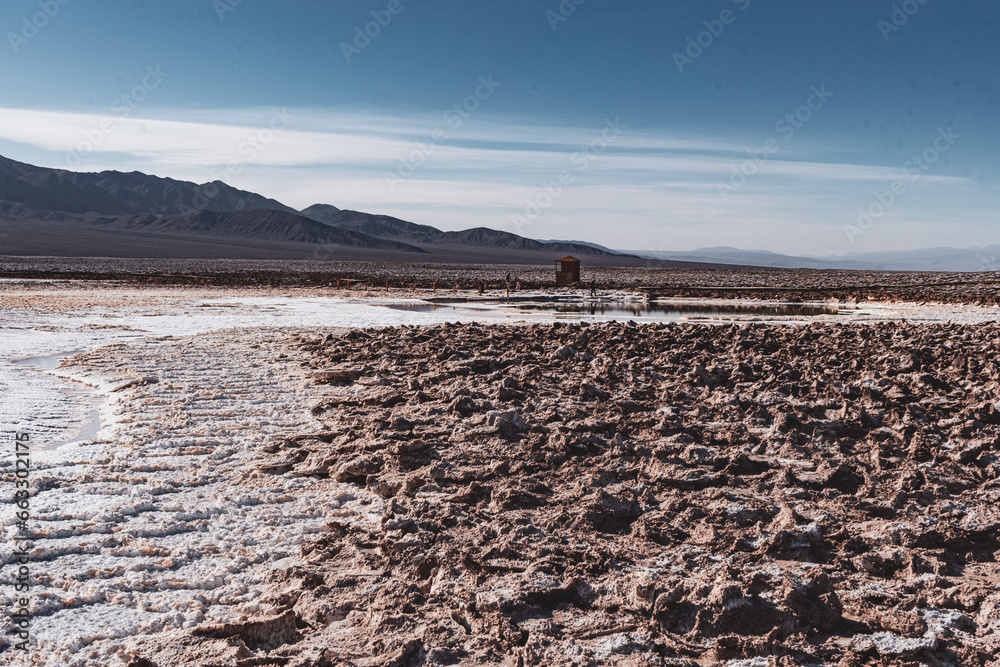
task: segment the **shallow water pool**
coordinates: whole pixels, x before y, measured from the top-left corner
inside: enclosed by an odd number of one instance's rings
[[[390,304],[385,306],[393,309],[414,312],[449,312],[500,317],[516,313],[552,314],[559,316],[598,317],[612,319],[631,319],[638,318],[657,321],[672,321],[703,318],[713,320],[731,317],[761,317],[779,319],[797,319],[821,316],[851,315],[862,311],[856,309],[820,304],[780,303],[762,304],[758,303],[730,304],[687,302],[562,301],[550,300],[523,300],[508,302],[449,302]]]

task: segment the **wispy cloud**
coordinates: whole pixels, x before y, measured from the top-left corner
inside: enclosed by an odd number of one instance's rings
[[[279,110],[287,122],[274,127],[275,109],[203,110],[160,112],[144,109],[142,118],[78,112],[0,108],[0,139],[36,147],[49,156],[47,166],[82,170],[135,169],[201,182],[218,178],[300,207],[319,202],[392,214],[448,228],[484,225],[511,229],[511,219],[548,184],[574,168],[574,158],[588,154],[588,168],[579,172],[554,203],[522,233],[538,237],[583,237],[617,247],[656,248],[665,244],[720,245],[716,237],[757,240],[752,246],[803,252],[840,240],[840,226],[873,191],[901,175],[897,167],[824,161],[822,154],[775,157],[761,166],[752,183],[723,204],[715,184],[728,179],[733,168],[743,162],[752,143],[729,137],[703,137],[628,127],[606,148],[600,144],[602,126],[529,125],[516,118],[478,116],[456,128],[448,128],[444,115],[394,116],[362,110],[323,111],[314,109]],[[904,220],[919,206],[947,199],[969,185],[962,179],[928,173],[917,192],[895,212]],[[448,141],[436,145],[415,176],[388,188],[387,175],[436,130],[448,129]],[[113,129],[84,151],[89,137],[112,119]],[[66,161],[74,153],[84,158],[79,166]]]
[[[117,155],[128,155],[156,166],[211,169],[242,158],[253,137],[267,128],[269,116],[278,111],[289,115],[291,121],[252,161],[257,166],[342,166],[377,169],[391,167],[394,161],[406,156],[437,127],[430,117],[381,117],[374,123],[373,113],[321,113],[307,110],[223,110],[190,112],[184,121],[147,117],[116,118],[112,115],[0,108],[0,138],[41,147],[51,152],[82,153],[87,163],[102,164]],[[438,147],[427,166],[442,172],[462,172],[471,168],[483,168],[496,175],[542,173],[563,167],[566,158],[577,152],[592,150],[590,142],[600,138],[601,127],[575,127],[535,126],[491,120],[468,125],[452,133],[449,143]],[[629,128],[600,157],[602,172],[633,172],[637,175],[682,175],[689,181],[695,176],[720,177],[746,156],[743,143],[710,138],[683,137]],[[774,159],[763,168],[766,173],[805,178],[879,181],[891,176],[892,169],[862,165]],[[89,137],[108,117],[114,121],[114,131],[107,133],[100,146],[85,148]]]

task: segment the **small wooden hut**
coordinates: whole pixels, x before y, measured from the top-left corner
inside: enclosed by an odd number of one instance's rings
[[[568,285],[580,282],[580,269],[581,263],[579,259],[571,256],[567,256],[556,261],[556,285]]]

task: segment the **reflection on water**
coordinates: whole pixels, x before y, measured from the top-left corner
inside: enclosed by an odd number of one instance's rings
[[[758,316],[778,318],[797,318],[827,315],[849,314],[857,310],[824,305],[791,303],[779,304],[726,304],[704,303],[654,302],[589,302],[529,301],[525,300],[511,303],[493,302],[491,308],[485,308],[472,303],[422,303],[386,304],[390,308],[412,312],[434,312],[449,311],[457,313],[476,313],[486,316],[501,316],[510,309],[524,312],[551,313],[569,316],[596,316],[614,318],[652,318],[665,321],[682,319],[686,317],[701,315],[709,317],[742,316]]]
[[[82,425],[80,433],[72,442],[66,443],[57,443],[56,447],[65,444],[73,444],[79,442],[86,442],[95,438],[101,430],[102,426],[100,410],[95,408],[90,413],[87,420]]]
[[[45,355],[11,360],[12,364],[30,367],[45,372],[58,382],[58,390],[61,396],[61,401],[71,405],[76,405],[78,410],[85,410],[75,429],[70,428],[68,432],[74,434],[61,437],[49,437],[47,443],[39,449],[54,449],[66,445],[89,441],[96,437],[102,426],[100,411],[95,405],[97,394],[93,387],[52,373],[64,359],[84,351],[79,349]]]
[[[463,302],[462,304],[423,303],[383,304],[388,308],[410,312],[435,312],[442,311],[465,312],[495,313],[495,310],[484,308],[478,308]]]
[[[523,310],[618,317],[659,317],[669,319],[695,314],[708,315],[743,315],[781,317],[810,317],[824,315],[837,315],[845,310],[834,306],[794,304],[745,304],[667,303],[646,302],[636,303],[595,303],[536,303],[516,304],[516,308]]]
[[[11,360],[11,363],[33,367],[48,371],[56,369],[59,364],[63,359],[76,354],[82,353],[85,350],[79,349],[74,350],[54,353],[49,355],[23,358]]]

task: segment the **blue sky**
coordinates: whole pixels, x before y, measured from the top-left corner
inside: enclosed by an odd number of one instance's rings
[[[25,162],[83,170],[137,170],[201,182],[218,178],[301,208],[317,202],[398,216],[450,230],[483,225],[541,238],[580,238],[619,248],[665,250],[721,245],[818,255],[937,246],[972,247],[1000,242],[997,212],[1000,201],[1000,77],[1000,5],[984,0],[853,0],[809,4],[787,0],[617,0],[358,0],[281,2],[266,0],[8,0],[0,6],[0,154]]]

